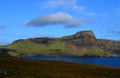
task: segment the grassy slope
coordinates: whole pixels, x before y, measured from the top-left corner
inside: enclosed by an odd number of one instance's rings
[[[46,55],[50,56],[48,55],[54,56],[58,56],[56,55],[61,56],[76,56],[91,55],[89,56],[96,55],[103,56],[107,56],[110,54],[106,52],[105,52],[102,50],[98,48],[99,49],[92,49],[85,47],[81,49],[74,45],[70,43],[65,42],[57,40],[49,44],[44,44],[36,43],[26,40],[19,42],[11,44],[12,45],[10,45],[6,47],[10,49],[14,49],[18,52],[14,53],[16,52],[11,52],[11,55],[15,55],[13,56],[25,54],[30,55]]]
[[[35,61],[24,59],[15,58],[11,58],[1,57],[0,60],[0,70],[8,71],[7,72],[7,74],[4,74],[0,73],[0,78],[120,78],[120,68],[116,68],[104,67],[89,65],[74,63],[61,62],[55,61]]]
[[[57,55],[64,55],[62,56],[66,55],[64,56],[71,55],[78,55],[79,54],[80,56],[80,53],[77,49],[76,47],[71,44],[63,42],[57,41],[52,42],[52,43],[47,45],[46,43],[46,45],[44,44],[35,43],[30,41],[25,40],[25,41],[14,43],[16,44],[12,44],[6,47],[10,49],[15,49],[17,51],[16,55],[17,53],[20,54],[35,55],[54,55],[52,56]]]

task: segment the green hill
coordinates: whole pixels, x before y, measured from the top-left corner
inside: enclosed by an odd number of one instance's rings
[[[68,43],[62,42],[61,42],[58,40],[54,41],[49,44],[41,44],[29,41],[30,40],[22,40],[24,41],[19,41],[15,43],[10,45],[10,46],[7,47],[13,49],[17,50],[15,51],[17,52],[11,52],[11,54],[14,53],[12,54],[21,55],[46,55],[51,56],[49,55],[54,56],[60,55],[63,56],[77,55],[78,53],[78,52],[75,46]]]
[[[80,31],[82,32],[77,32],[77,33],[73,35],[67,36],[60,38],[49,38],[45,37],[41,38],[33,38],[17,40],[15,41],[11,44],[5,47],[5,48],[9,49],[13,49],[15,51],[10,51],[9,54],[13,56],[28,55],[38,55],[55,56],[101,56],[99,57],[104,56],[108,56],[106,57],[113,56],[120,56],[120,50],[119,45],[120,47],[120,41],[108,40],[101,39],[97,39],[92,31]]]

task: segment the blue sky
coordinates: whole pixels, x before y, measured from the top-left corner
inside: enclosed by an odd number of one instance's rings
[[[92,30],[95,34],[97,38],[105,39],[120,40],[120,0],[0,0],[0,43],[1,45],[10,43],[15,40],[19,39],[23,39],[37,37],[61,37],[66,35],[70,35],[75,33],[79,31],[90,30]]]

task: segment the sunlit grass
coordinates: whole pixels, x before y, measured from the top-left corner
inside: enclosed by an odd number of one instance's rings
[[[77,46],[73,45],[73,44],[58,40],[55,41],[50,43],[51,44],[45,44],[32,42],[28,40],[24,40],[24,41],[17,42],[10,45],[5,48],[7,48],[16,50],[16,52],[11,52],[11,55],[19,56],[20,55],[25,55],[23,54],[28,55],[41,55],[56,56],[76,56],[91,55],[96,55],[103,56],[107,56],[110,54],[106,52],[105,52],[102,50],[98,48],[96,49],[91,49],[87,47],[85,47],[83,48],[82,46],[82,50],[79,46],[79,49]]]

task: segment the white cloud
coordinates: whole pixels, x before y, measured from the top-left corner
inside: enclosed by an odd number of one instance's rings
[[[53,14],[44,15],[39,17],[38,17],[27,23],[28,26],[34,26],[32,25],[37,26],[43,26],[53,24],[63,24],[73,19],[73,17],[67,14],[62,12],[57,12],[59,13]]]
[[[66,9],[77,10],[81,11],[85,9],[84,8],[83,6],[77,6],[76,3],[78,1],[74,0],[54,0],[46,2],[47,5],[44,6],[54,8],[61,7],[65,7],[62,9]]]
[[[76,4],[76,0],[52,0],[48,1],[44,3],[43,2],[43,7],[48,8],[52,8],[53,9],[58,8],[67,9],[74,10],[78,10],[79,8],[80,11],[84,10],[84,7],[82,6],[77,6]]]
[[[50,14],[41,16],[36,18],[31,21],[26,23],[27,26],[32,26],[41,27],[51,25],[56,25],[61,24],[65,26],[66,27],[75,27],[85,25],[83,21],[80,21],[76,19],[72,16],[68,14],[61,12],[59,12],[55,14]]]
[[[44,5],[41,5],[45,8],[59,9],[64,10],[68,10],[82,13],[86,15],[95,16],[96,16],[96,13],[87,11],[86,7],[84,6],[77,5],[77,0],[51,0],[49,1],[48,1],[42,4]]]

